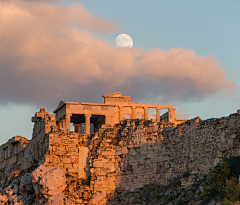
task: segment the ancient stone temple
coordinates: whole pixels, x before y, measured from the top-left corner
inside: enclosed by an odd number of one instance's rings
[[[32,117],[32,121],[34,124],[32,138],[30,141],[23,137],[19,136],[14,137],[0,147],[0,169],[5,169],[10,172],[16,169],[25,169],[31,166],[34,161],[38,161],[40,163],[44,163],[49,166],[58,166],[66,169],[66,171],[78,173],[78,177],[87,177],[90,173],[89,169],[87,169],[88,163],[86,159],[88,155],[87,143],[91,142],[91,137],[98,133],[100,129],[110,128],[121,121],[125,120],[136,119],[150,120],[157,122],[161,120],[167,121],[173,123],[175,126],[187,120],[184,119],[175,119],[175,108],[171,105],[141,104],[133,102],[131,96],[122,96],[120,92],[104,95],[103,94],[104,103],[94,103],[72,102],[61,101],[54,111],[55,115],[47,113],[43,107]],[[167,109],[169,110],[160,116],[161,109]],[[71,131],[71,127],[75,127],[73,131]],[[152,112],[148,113],[150,109]],[[0,178],[4,178],[2,175]],[[58,147],[54,150],[57,145]]]
[[[58,106],[54,111],[56,115],[56,121],[58,128],[65,128],[70,130],[70,123],[73,123],[75,127],[75,132],[78,132],[87,134],[91,134],[91,128],[90,124],[94,125],[93,126],[92,133],[97,130],[103,125],[108,125],[112,127],[117,123],[122,120],[131,119],[143,119],[147,120],[152,119],[159,123],[160,119],[176,124],[177,125],[187,120],[183,119],[175,119],[175,108],[171,105],[140,104],[132,102],[132,98],[129,96],[122,96],[120,92],[104,95],[103,95],[104,100],[104,104],[94,103],[85,103],[71,102],[61,101]],[[169,111],[160,117],[161,109],[167,109]],[[84,123],[85,125],[85,131],[80,130],[80,125]],[[153,113],[148,113],[149,109],[152,109]]]
[[[94,103],[72,102],[61,101],[57,107],[53,112],[55,114],[50,114],[43,108],[32,117],[33,127],[32,139],[28,141],[25,137],[16,136],[11,139],[0,147],[0,183],[4,182],[10,173],[16,170],[25,170],[37,165],[43,165],[47,167],[58,167],[64,170],[68,175],[82,179],[89,179],[93,174],[91,170],[95,170],[101,165],[92,162],[91,144],[97,143],[97,138],[108,129],[115,129],[118,123],[125,123],[129,124],[131,120],[131,127],[136,122],[140,127],[142,122],[149,123],[155,123],[155,127],[159,125],[160,121],[165,121],[171,124],[172,127],[176,127],[179,124],[186,121],[185,119],[176,119],[175,114],[175,108],[171,105],[143,104],[133,102],[131,96],[122,96],[120,92],[103,95],[104,103]],[[97,188],[99,179],[92,178],[90,189],[93,191]],[[166,111],[161,115],[163,108]]]
[[[239,155],[240,151],[240,111],[225,117],[202,120],[198,117],[188,120],[175,118],[175,108],[171,105],[140,104],[132,102],[132,98],[128,96],[122,96],[120,92],[104,95],[104,103],[86,103],[61,101],[54,111],[55,114],[49,114],[43,107],[32,117],[33,127],[33,132],[31,140],[18,136],[13,137],[0,147],[0,186],[5,188],[5,181],[11,182],[8,176],[24,172],[30,176],[34,171],[41,172],[45,170],[61,170],[64,179],[65,195],[73,200],[73,204],[86,204],[93,193],[104,193],[104,200],[109,199],[117,190],[122,192],[128,189],[138,189],[149,183],[167,184],[169,179],[173,176],[181,176],[189,170],[202,176],[206,175],[224,156]],[[34,193],[38,196],[40,190],[36,189]],[[45,196],[42,192],[46,200],[51,196]],[[184,181],[183,186],[189,186]],[[32,183],[38,183],[37,179]],[[20,194],[15,190],[16,194]]]

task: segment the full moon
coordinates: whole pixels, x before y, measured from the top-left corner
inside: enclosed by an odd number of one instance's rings
[[[115,45],[118,47],[129,47],[129,48],[133,46],[133,41],[131,37],[129,35],[125,34],[120,34],[116,37],[115,41]]]

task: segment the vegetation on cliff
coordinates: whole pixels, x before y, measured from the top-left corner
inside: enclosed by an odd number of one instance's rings
[[[235,202],[239,201],[240,191],[239,181],[240,171],[240,156],[233,156],[229,157],[226,157],[214,167],[210,174],[210,178],[208,179],[204,188],[203,199],[204,204],[207,204],[210,200],[221,201],[223,205],[224,204],[235,204]]]
[[[204,176],[199,173],[193,172],[189,169],[180,176],[174,176],[169,177],[168,181],[168,185],[164,186],[158,183],[150,183],[140,188],[136,189],[127,189],[123,192],[116,192],[110,200],[109,203],[111,205],[117,204],[121,205],[126,204],[138,205],[136,204],[157,205],[188,205],[186,204],[193,205],[213,205],[217,204],[228,205],[235,205],[239,203],[240,189],[239,185],[240,165],[240,156],[233,156],[229,157],[226,157],[216,165],[210,173],[210,174]]]

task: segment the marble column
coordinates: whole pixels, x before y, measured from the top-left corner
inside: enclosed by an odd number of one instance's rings
[[[160,122],[160,112],[161,108],[157,108],[156,122]]]
[[[123,120],[123,107],[119,107],[119,121]]]
[[[64,117],[62,120],[62,128],[66,128],[66,119]]]
[[[168,112],[169,114],[168,119],[169,117],[169,122],[174,122],[175,120],[175,110],[177,109],[173,108],[168,110],[170,111]]]
[[[136,119],[136,107],[132,107],[132,114],[131,119]]]
[[[78,133],[79,133],[79,128],[80,124],[74,124],[75,132]]]
[[[56,124],[58,130],[60,127],[60,123],[58,122]]]
[[[91,114],[85,114],[85,134],[89,135],[90,133],[90,120]]]
[[[70,131],[71,115],[67,114],[65,117],[65,128],[66,128]]]
[[[149,108],[148,107],[144,107],[144,118],[145,120],[149,120],[148,111]]]

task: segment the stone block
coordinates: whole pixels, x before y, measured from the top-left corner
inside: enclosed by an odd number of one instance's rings
[[[64,168],[67,169],[68,168],[72,168],[72,164],[64,164]]]
[[[63,158],[62,161],[64,164],[68,164],[66,163],[70,164],[71,163],[71,159],[69,158]]]
[[[76,168],[67,168],[67,172],[72,173],[77,173],[78,171],[78,169]]]
[[[132,155],[136,155],[137,154],[135,149],[129,149],[129,153],[127,154]]]
[[[102,151],[101,154],[104,155],[109,155],[109,151]]]
[[[56,164],[59,163],[60,163],[60,158],[56,157],[53,157],[52,159],[52,163],[55,163],[53,164],[57,163]]]
[[[64,168],[64,164],[62,163],[58,163],[54,164],[56,168],[57,167],[58,167],[62,169]]]
[[[103,163],[101,162],[96,161],[96,162],[93,163],[93,167],[99,168],[97,167],[103,167]]]

